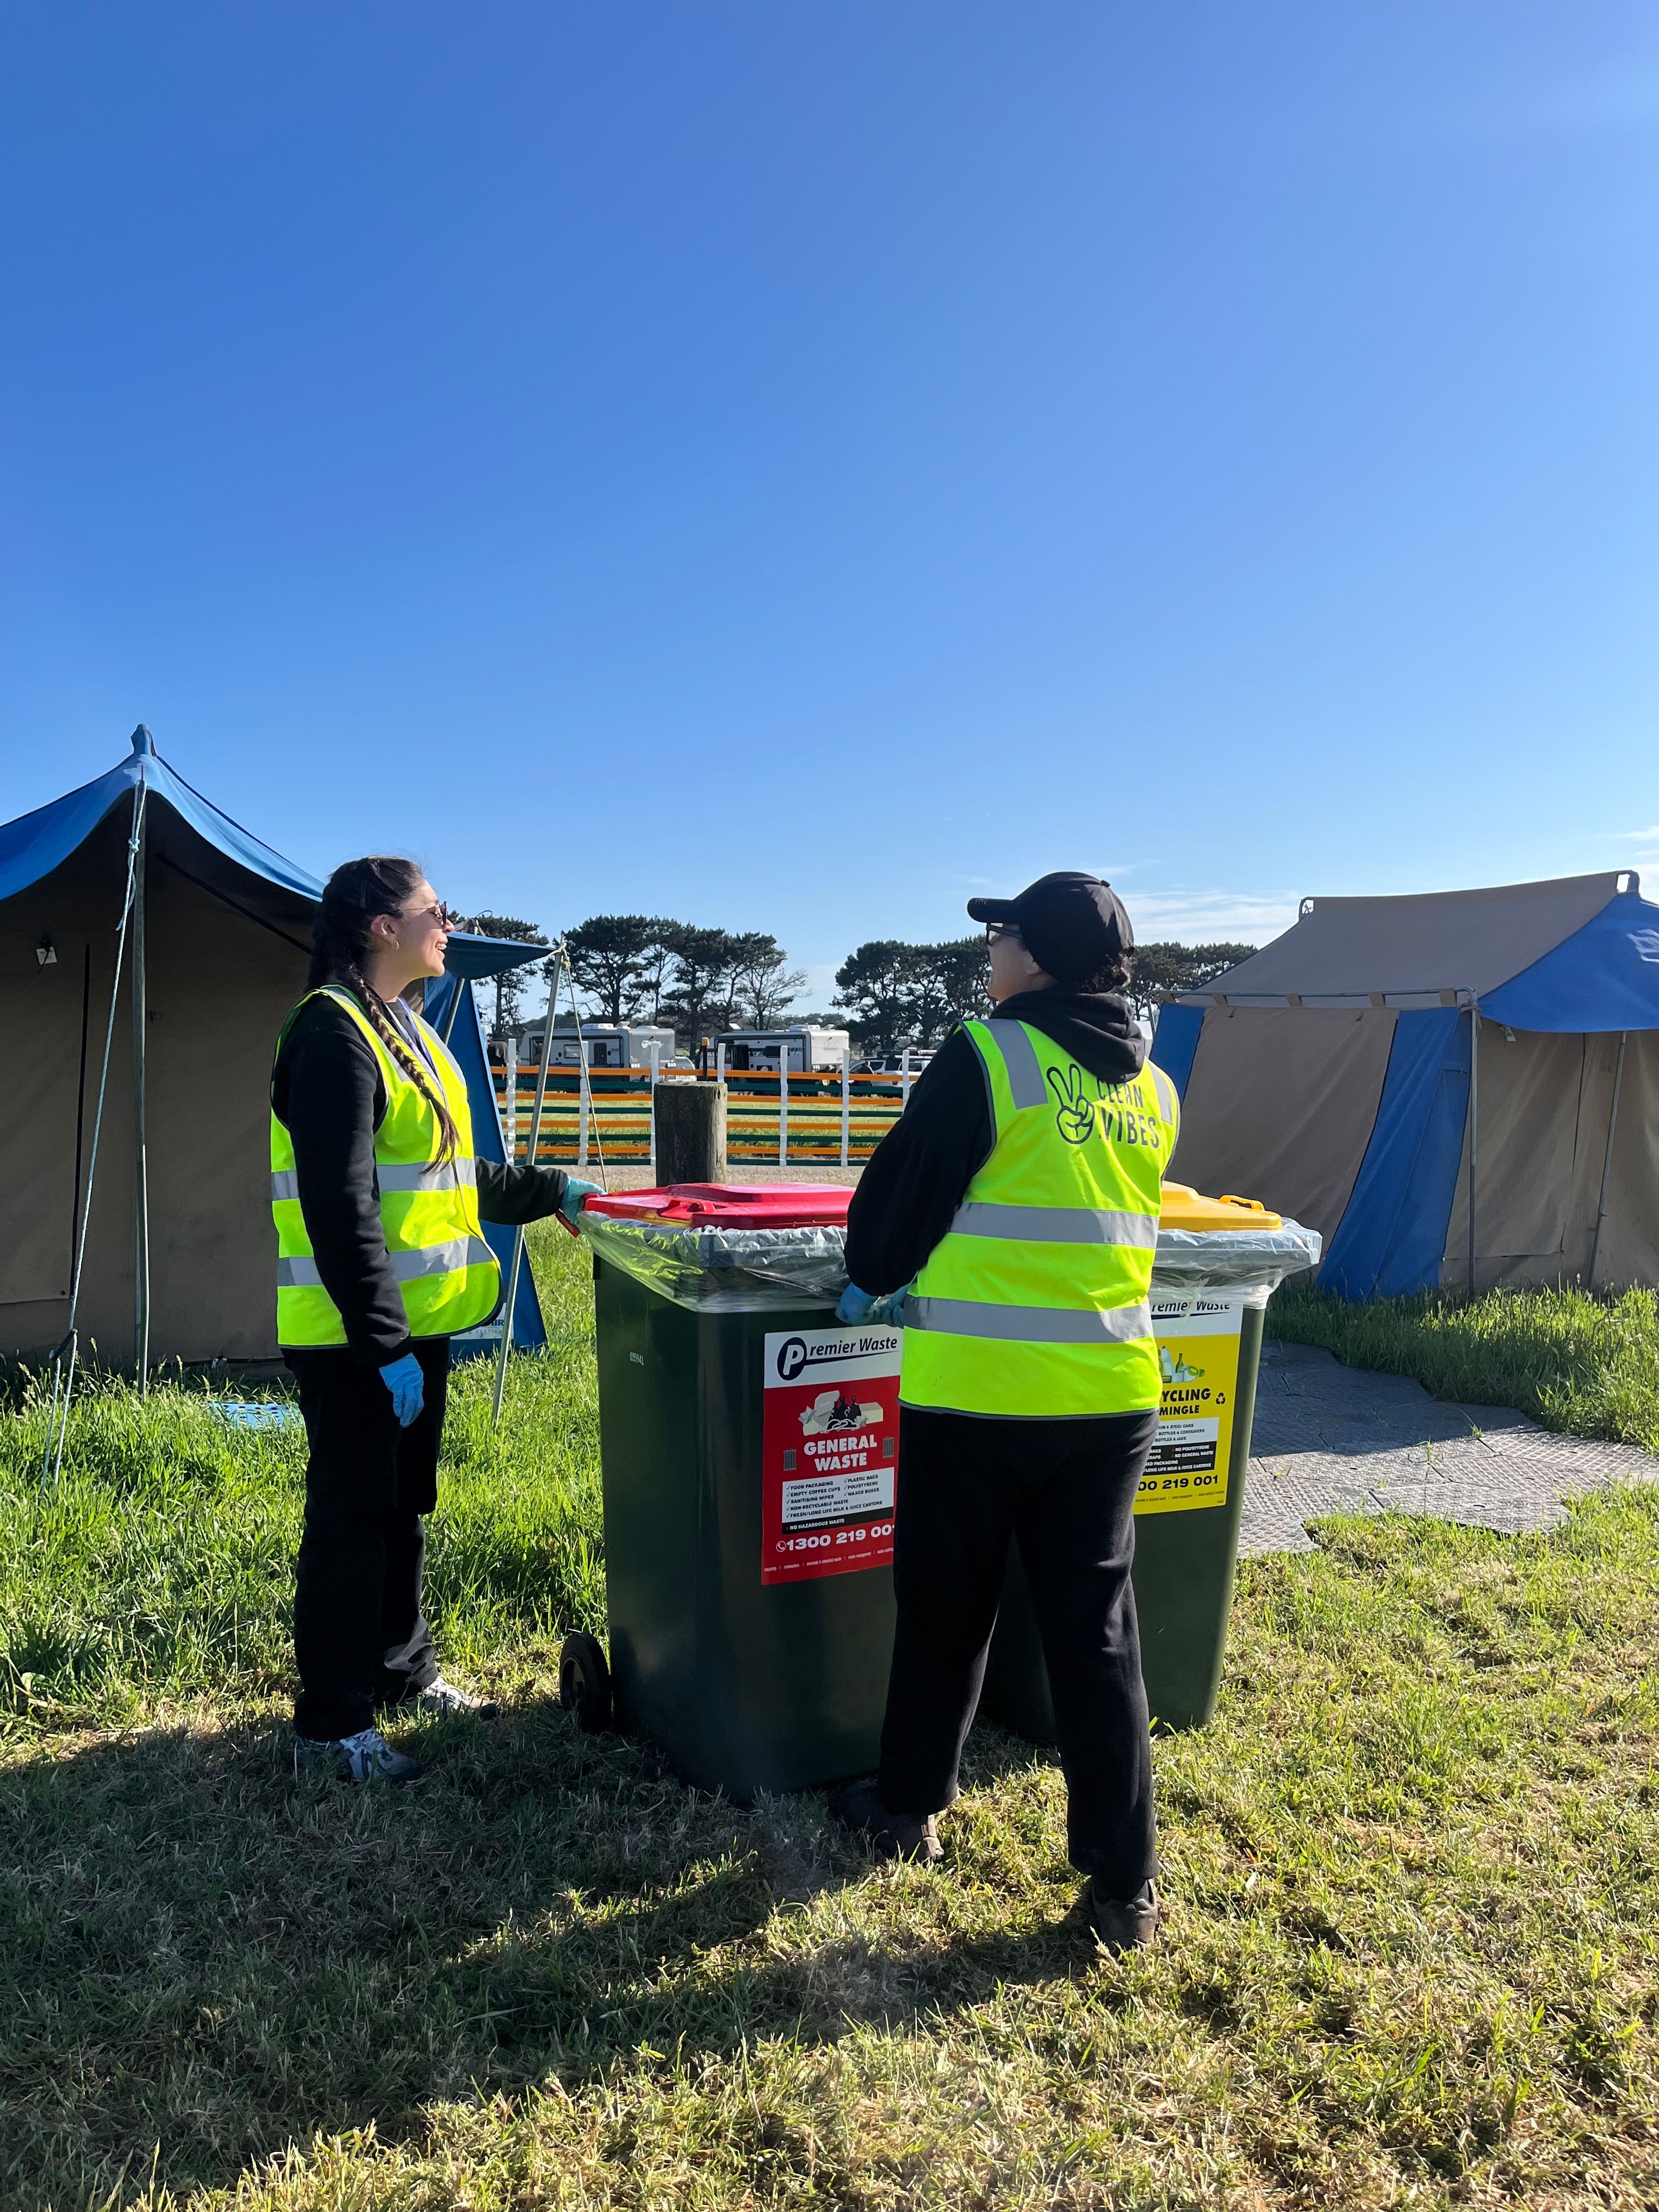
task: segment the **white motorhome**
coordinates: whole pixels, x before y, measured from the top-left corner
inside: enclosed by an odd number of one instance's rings
[[[746,1030],[720,1032],[714,1041],[717,1048],[723,1048],[726,1068],[732,1072],[778,1072],[781,1066],[790,1073],[839,1073],[851,1049],[847,1030],[798,1024],[780,1030]]]
[[[605,1069],[647,1068],[653,1065],[653,1053],[658,1067],[666,1069],[674,1062],[676,1045],[675,1034],[671,1027],[635,1024],[614,1025],[584,1020],[580,1029],[580,1046],[576,1025],[559,1019],[555,1024],[550,1067],[577,1067],[584,1053],[591,1067]],[[520,1032],[514,1042],[519,1066],[539,1066],[545,1024],[540,1022]]]

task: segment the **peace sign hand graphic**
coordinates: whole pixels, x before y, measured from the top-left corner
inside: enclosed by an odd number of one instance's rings
[[[1067,1142],[1077,1146],[1086,1143],[1094,1133],[1096,1125],[1094,1103],[1085,1095],[1085,1079],[1082,1070],[1073,1062],[1063,1078],[1057,1069],[1049,1068],[1047,1079],[1054,1089],[1059,1101],[1057,1125],[1060,1134]]]

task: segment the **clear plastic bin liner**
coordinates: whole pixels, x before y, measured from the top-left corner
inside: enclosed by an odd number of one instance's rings
[[[678,1305],[697,1311],[750,1312],[816,1304],[833,1306],[848,1281],[843,1257],[844,1231],[834,1225],[769,1229],[641,1221],[596,1214],[585,1209],[579,1218],[581,1231],[599,1256]],[[1207,1233],[1161,1229],[1152,1277],[1152,1293],[1167,1297],[1222,1293],[1260,1308],[1285,1276],[1318,1265],[1322,1244],[1319,1234],[1287,1219],[1279,1227]]]
[[[1218,1293],[1242,1298],[1247,1307],[1264,1308],[1274,1290],[1290,1275],[1318,1267],[1323,1246],[1321,1234],[1285,1217],[1279,1226],[1206,1232],[1160,1227],[1152,1274],[1152,1293],[1164,1297]]]
[[[848,1280],[843,1255],[844,1232],[838,1225],[769,1229],[635,1220],[584,1212],[578,1217],[581,1231],[600,1257],[675,1303],[693,1310],[756,1311],[822,1302],[833,1306]]]

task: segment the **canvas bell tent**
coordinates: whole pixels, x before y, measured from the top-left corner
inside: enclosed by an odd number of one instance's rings
[[[1326,1243],[1319,1283],[1350,1298],[1504,1284],[1653,1285],[1659,1280],[1659,907],[1642,898],[1637,877],[1623,872],[1424,896],[1308,899],[1291,929],[1233,969],[1161,1010],[1152,1054],[1183,1092],[1183,1120],[1176,1167],[1183,1182],[1262,1200],[1321,1231]]]
[[[275,1358],[276,1239],[270,1211],[269,1078],[276,1036],[303,985],[320,884],[213,806],[161,759],[141,726],[126,759],[104,776],[0,829],[0,1020],[9,1044],[7,1097],[0,1115],[0,1170],[8,1194],[0,1254],[0,1355],[30,1357],[57,1346],[67,1327],[79,1236],[85,1235],[77,1326],[83,1353],[111,1364]],[[454,935],[435,1012],[468,1072],[479,1153],[501,1158],[501,1133],[470,981],[541,956],[537,948]],[[517,1341],[542,1341],[541,1320],[526,1269],[514,1323]]]

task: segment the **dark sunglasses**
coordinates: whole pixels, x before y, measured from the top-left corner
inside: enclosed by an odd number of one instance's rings
[[[447,932],[454,932],[462,927],[462,919],[446,902],[440,901],[434,904],[416,911],[410,918],[422,919],[428,917],[435,919],[439,927]]]
[[[986,925],[986,940],[988,947],[1002,939],[1008,939],[1021,941],[1021,933],[1018,928],[1012,925],[992,922]]]

